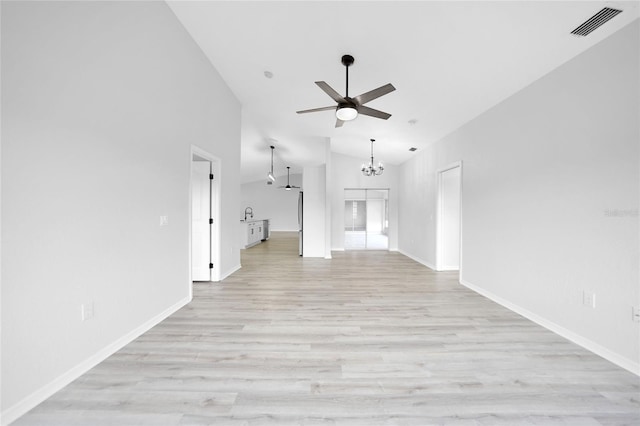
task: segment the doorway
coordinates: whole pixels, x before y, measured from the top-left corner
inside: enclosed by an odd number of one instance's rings
[[[219,238],[220,234],[219,169],[219,162],[215,157],[196,147],[191,148],[191,173],[190,194],[191,228],[190,236],[191,262],[191,281],[220,281],[220,243]]]
[[[461,193],[462,163],[458,162],[437,171],[437,177],[438,192],[437,231],[436,271],[455,271],[460,269],[461,249]]]
[[[388,250],[389,244],[388,236],[389,216],[388,212],[389,200],[388,189],[345,189],[344,232],[345,230],[344,246],[345,250]]]

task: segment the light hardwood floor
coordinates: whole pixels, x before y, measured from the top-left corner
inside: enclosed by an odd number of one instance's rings
[[[385,252],[335,252],[332,260],[298,258],[296,233],[273,234],[272,240],[242,252],[242,270],[220,283],[194,285],[194,301],[18,420],[15,425],[367,425],[640,425],[639,378],[457,284],[456,273],[436,273],[400,254]]]

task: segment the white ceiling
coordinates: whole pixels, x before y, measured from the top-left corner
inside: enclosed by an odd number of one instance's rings
[[[275,2],[168,1],[169,5],[242,104],[242,182],[265,179],[270,166],[270,145],[275,145],[275,173],[286,177],[286,166],[291,165],[293,174],[303,167],[324,163],[326,139],[330,138],[332,151],[367,160],[370,147],[369,139],[376,138],[375,157],[387,164],[400,164],[413,156],[410,147],[420,148],[441,138],[626,25],[638,17],[638,2],[572,1],[495,2],[423,1],[321,1]],[[339,59],[344,54],[355,56],[355,63],[349,70],[349,93],[351,97],[389,83],[396,87],[396,91],[370,102],[367,106],[393,114],[389,121],[363,116],[336,129],[334,112],[328,111],[299,115],[294,111],[333,105],[334,101],[315,85],[314,81],[325,81],[344,96],[345,70]],[[620,8],[624,11],[587,37],[575,37],[569,32],[605,6]],[[265,78],[264,71],[273,72],[273,79]]]

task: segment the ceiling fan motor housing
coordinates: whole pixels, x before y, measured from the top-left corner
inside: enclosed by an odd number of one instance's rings
[[[343,55],[341,59],[342,64],[347,67],[351,66],[354,62],[354,57],[350,55]]]

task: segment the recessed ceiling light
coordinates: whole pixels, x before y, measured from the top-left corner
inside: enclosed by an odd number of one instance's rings
[[[273,77],[273,73],[267,70],[268,71],[264,71],[264,76],[269,79],[271,79]]]
[[[413,125],[414,125],[418,122],[417,121],[416,119],[410,119],[408,122],[408,124]]]
[[[410,150],[409,151],[413,152],[417,150],[417,149],[416,147],[412,147],[408,149]]]

